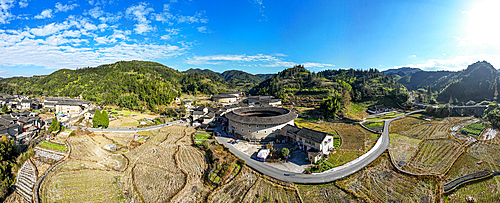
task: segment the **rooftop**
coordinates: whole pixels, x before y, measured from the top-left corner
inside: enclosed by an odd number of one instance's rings
[[[272,125],[279,124],[283,124],[293,120],[297,117],[296,113],[290,110],[285,108],[265,107],[246,107],[242,108],[236,109],[231,112],[226,114],[226,117],[230,120],[240,123],[249,124],[268,124]]]

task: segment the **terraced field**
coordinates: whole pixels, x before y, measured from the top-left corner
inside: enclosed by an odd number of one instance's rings
[[[300,202],[298,195],[294,189],[288,188],[274,184],[262,178],[260,178],[255,184],[248,192],[242,202],[246,203],[263,202],[291,203],[296,202]]]
[[[211,194],[208,198],[209,202],[223,203],[234,202],[241,202],[247,192],[256,182],[260,178],[257,174],[246,167],[245,166],[237,177],[227,184],[223,185],[220,189],[218,189]]]
[[[459,143],[453,140],[445,139],[438,139],[436,140],[424,140],[421,144],[419,149],[410,159],[407,165],[403,166],[403,170],[418,174],[425,174],[429,175],[433,174],[438,175],[444,175],[451,167],[455,161],[464,151],[464,147]]]
[[[399,202],[403,200],[406,202],[433,202],[437,201],[436,196],[437,188],[437,183],[430,179],[419,179],[415,177],[398,172],[391,164],[387,154],[384,154],[371,165],[360,171],[344,179],[337,181],[337,185],[350,193],[366,202]]]
[[[391,157],[397,165],[399,167],[406,165],[414,153],[418,150],[419,146],[419,145],[422,140],[416,139],[411,138],[397,134],[390,134],[390,143],[389,152]]]
[[[318,203],[323,202],[348,203],[358,202],[354,196],[347,193],[342,190],[333,183],[318,185],[298,185],[296,186],[304,202],[314,202]]]

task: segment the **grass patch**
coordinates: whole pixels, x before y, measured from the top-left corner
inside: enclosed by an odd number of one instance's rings
[[[67,150],[67,149],[66,145],[61,145],[53,143],[47,142],[48,141],[44,141],[42,142],[38,145],[39,147],[47,149],[61,152],[65,153]]]
[[[341,142],[341,137],[335,136],[333,142],[334,140],[334,148],[336,149],[340,148],[342,141]]]
[[[330,153],[330,155],[328,157],[327,161],[335,166],[339,166],[351,161],[359,157],[358,154],[361,155],[364,153],[357,150],[336,150],[335,153]]]
[[[198,133],[194,134],[195,144],[200,145],[206,140],[210,139],[211,135],[206,133],[205,131],[200,131],[202,132],[196,132]]]
[[[303,173],[320,173],[335,167],[334,165],[330,163],[324,158],[321,159],[312,166],[309,167],[305,169]]]

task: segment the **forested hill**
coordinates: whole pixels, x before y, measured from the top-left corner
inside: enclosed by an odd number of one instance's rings
[[[263,81],[273,74],[263,74],[255,75],[238,70],[229,70],[222,73],[218,73],[207,69],[189,69],[183,73],[199,73],[204,75],[212,79],[217,81],[224,82],[229,86],[233,88],[249,89]]]
[[[386,99],[383,103],[395,105],[398,103],[402,105],[408,100],[408,95],[405,87],[398,83],[391,77],[381,73],[377,69],[363,70],[328,70],[320,72],[316,74],[307,70],[302,66],[295,66],[297,67],[287,69],[273,76],[251,89],[250,94],[272,95],[283,99],[287,99],[291,101],[298,101],[312,98],[317,99],[326,98],[330,96],[341,95],[344,101],[357,101]],[[388,102],[386,100],[393,100]]]
[[[485,61],[479,61],[470,65],[464,70],[456,72],[450,71],[420,71],[402,74],[393,72],[392,75],[397,74],[399,76],[394,76],[397,81],[405,86],[410,90],[415,90],[418,92],[419,100],[425,102],[433,103],[437,101],[441,103],[448,103],[451,96],[453,101],[457,104],[465,103],[470,100],[478,102],[487,99],[493,99],[495,90],[495,88],[499,88],[499,82],[500,76],[497,70],[492,65]]]
[[[155,62],[135,61],[121,61],[116,63],[90,68],[84,68],[75,70],[61,69],[49,75],[28,77],[16,77],[4,79],[0,81],[0,92],[10,94],[23,94],[37,96],[56,96],[77,97],[81,95],[84,99],[92,101],[102,105],[116,105],[127,108],[140,110],[147,106],[149,109],[154,110],[156,106],[170,104],[174,98],[181,95],[181,93],[198,94],[216,94],[219,88],[226,88],[222,84],[207,78],[206,76],[196,73],[190,74],[182,73]]]

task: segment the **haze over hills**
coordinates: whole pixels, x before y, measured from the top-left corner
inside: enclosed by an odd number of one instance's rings
[[[470,65],[464,70],[455,72],[453,71],[423,71],[423,70],[412,72],[417,69],[411,69],[412,71],[397,71],[400,69],[392,69],[382,72],[393,76],[397,81],[405,86],[410,90],[419,90],[419,92],[429,94],[428,91],[429,87],[434,97],[439,103],[448,102],[451,96],[453,101],[461,103],[471,100],[478,102],[479,101],[493,99],[495,90],[499,87],[499,82],[500,76],[497,70],[489,63],[485,61],[479,61]]]

